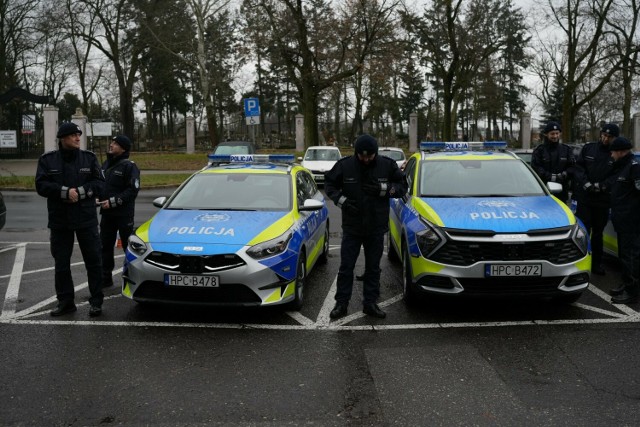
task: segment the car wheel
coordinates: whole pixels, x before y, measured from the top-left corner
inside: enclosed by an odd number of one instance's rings
[[[296,277],[294,295],[294,300],[290,304],[290,308],[296,311],[300,310],[302,308],[304,301],[304,288],[306,273],[306,266],[304,256],[301,254],[298,259],[297,267],[296,272]]]
[[[326,264],[328,260],[329,246],[329,223],[327,223],[327,224],[324,235],[324,242],[322,252],[319,258],[319,262],[323,264]]]
[[[389,260],[394,261],[398,261],[400,258],[394,246],[393,247],[390,231],[388,231],[387,234],[387,255]]]
[[[402,265],[403,287],[403,299],[406,304],[410,305],[415,303],[416,297],[416,293],[412,279],[412,275],[410,261],[410,256],[407,249],[406,244],[403,247]]]

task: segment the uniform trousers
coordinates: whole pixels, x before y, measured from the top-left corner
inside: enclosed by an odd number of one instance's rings
[[[101,307],[103,302],[102,283],[102,266],[100,252],[100,240],[97,226],[76,229],[62,229],[56,228],[50,229],[50,250],[55,262],[55,286],[57,298],[63,304],[72,303],[74,299],[74,286],[70,263],[74,245],[74,235],[77,239],[82,255],[87,273],[88,285],[91,296],[89,300],[91,305]]]
[[[625,290],[632,295],[638,295],[640,290],[640,232],[618,232],[617,236],[619,251],[619,257],[623,267],[623,276],[628,282],[626,283]]]
[[[350,300],[352,293],[355,265],[362,247],[364,249],[365,261],[365,269],[363,281],[363,305],[373,304],[377,302],[380,294],[380,261],[384,247],[384,233],[376,233],[364,236],[355,235],[347,232],[343,232],[341,247],[341,261],[337,278],[337,288],[335,299],[337,303],[348,304]]]
[[[129,238],[133,232],[134,222],[134,217],[122,216],[102,215],[100,223],[100,238],[102,246],[102,262],[103,280],[106,285],[112,282],[112,272],[115,266],[114,257],[114,249],[117,238],[119,232],[123,247],[123,251],[125,249]]]
[[[609,218],[609,207],[605,206],[590,206],[584,203],[578,203],[576,211],[576,216],[582,221],[590,235],[593,260],[593,265],[599,266],[601,264],[603,257],[603,233]]]

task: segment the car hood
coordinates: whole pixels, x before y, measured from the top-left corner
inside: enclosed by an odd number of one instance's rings
[[[196,253],[200,252],[209,254],[231,252],[235,252],[247,244],[256,236],[285,216],[289,214],[288,212],[272,212],[199,210],[195,211],[183,210],[163,210],[158,212],[148,224],[148,239],[154,250],[175,253]]]
[[[330,161],[303,161],[301,165],[310,170],[325,172],[330,170],[336,163],[335,159]]]
[[[567,206],[550,196],[536,196],[532,197],[456,198],[421,198],[428,206],[427,217],[438,225],[449,228],[468,230],[489,230],[500,233],[523,233],[528,231],[555,228],[568,226],[575,223],[575,219]]]

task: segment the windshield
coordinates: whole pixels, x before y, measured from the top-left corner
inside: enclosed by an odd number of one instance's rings
[[[309,160],[314,161],[336,161],[340,159],[340,153],[338,150],[330,149],[315,149],[311,150],[307,150],[305,155],[304,160],[309,161]]]
[[[402,151],[386,150],[382,150],[378,152],[382,155],[390,158],[394,160],[395,161],[400,161],[405,159],[404,153]]]
[[[256,210],[287,211],[291,209],[291,196],[290,175],[235,173],[213,174],[201,173],[194,176],[174,195],[165,208],[170,209],[225,210]]]
[[[471,159],[467,160],[445,160],[423,161],[421,165],[419,194],[423,197],[479,197],[502,196],[539,196],[547,194],[534,174],[524,163],[517,159],[484,160]]]

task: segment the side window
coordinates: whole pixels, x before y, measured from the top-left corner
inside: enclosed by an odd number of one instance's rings
[[[417,164],[416,159],[412,157],[408,161],[405,167],[404,171],[406,179],[408,184],[409,194],[413,194],[413,183],[415,178],[415,174],[416,164]]]
[[[306,198],[306,189],[305,191],[306,184],[304,180],[304,173],[302,172],[298,172],[296,176],[296,194],[297,206],[301,206]]]
[[[317,185],[313,177],[309,173],[305,172],[300,172],[299,176],[300,175],[304,183],[305,193],[305,199],[314,197],[318,191]]]

